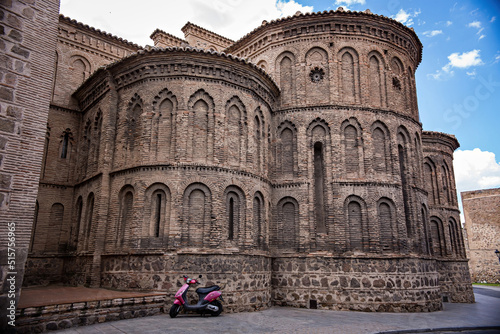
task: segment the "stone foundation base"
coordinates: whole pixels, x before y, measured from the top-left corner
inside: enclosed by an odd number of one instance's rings
[[[272,298],[277,305],[322,309],[391,312],[428,312],[441,310],[442,306],[435,261],[431,260],[404,258],[390,259],[356,258],[307,257],[303,258],[277,258],[273,259]]]
[[[323,309],[387,312],[424,312],[442,310],[442,301],[468,303],[475,302],[466,260],[441,260],[406,257],[342,257],[310,255],[306,256],[293,255],[273,258],[263,255],[225,254],[203,254],[191,253],[103,255],[101,261],[100,286],[109,289],[139,291],[161,291],[165,293],[167,306],[173,302],[175,293],[184,283],[182,275],[196,277],[202,273],[201,283],[208,286],[215,284],[220,285],[225,301],[224,306],[225,312],[243,312],[261,310],[273,305]],[[68,257],[60,260],[42,258],[28,260],[35,266],[27,271],[26,282],[35,282],[37,276],[46,279],[52,274],[58,277],[67,284],[82,285],[86,277],[90,277],[91,257]],[[197,298],[194,289],[187,295],[193,303]]]
[[[468,264],[467,260],[439,260],[437,261],[439,276],[439,284],[444,301],[447,301],[457,303],[474,303],[475,301]]]

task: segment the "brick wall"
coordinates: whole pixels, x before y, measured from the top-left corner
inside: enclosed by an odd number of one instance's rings
[[[450,135],[423,132],[419,121],[413,72],[420,62],[421,44],[413,31],[392,20],[365,13],[328,12],[282,19],[262,26],[226,50],[256,62],[256,66],[233,56],[194,49],[146,49],[98,70],[82,84],[87,72],[136,50],[135,46],[65,18],[60,18],[56,80],[50,117],[43,181],[40,190],[37,224],[42,231],[55,224],[60,226],[56,242],[35,229],[32,258],[34,267],[48,266],[42,280],[31,277],[26,282],[44,283],[54,278],[48,272],[62,272],[62,282],[124,288],[172,289],[172,278],[159,269],[168,257],[186,254],[210,276],[219,263],[229,264],[251,257],[269,260],[258,270],[266,271],[263,291],[280,304],[310,307],[309,298],[322,307],[332,308],[333,299],[346,309],[395,310],[439,310],[441,294],[454,301],[471,301],[471,291],[460,228],[456,224],[458,216],[451,156],[459,143]],[[269,306],[269,300],[253,300],[260,283],[245,275],[243,285],[251,288],[252,308]],[[248,302],[248,296],[238,293],[239,285],[229,284],[224,291],[233,296],[229,308]],[[332,272],[323,267],[325,262],[337,267],[346,264],[338,278],[349,284],[322,283]],[[414,295],[403,292],[405,283],[427,295],[416,308],[411,306]],[[363,300],[340,297],[340,293],[365,289]],[[387,296],[383,286],[400,279],[399,292]],[[291,282],[296,269],[307,265],[309,269],[299,281]],[[308,296],[311,284],[320,291],[316,300]],[[63,263],[48,260],[52,254],[65,259]],[[419,269],[418,277],[410,278],[408,272]],[[388,270],[381,277],[372,275],[379,270]],[[379,287],[371,295],[367,292],[372,285]],[[70,77],[68,86],[60,79]],[[171,283],[157,284],[158,279]]]
[[[8,0],[3,2],[0,9],[1,31],[0,47],[2,51],[1,55],[0,114],[0,264],[0,306],[3,315],[11,300],[18,300],[30,240],[41,165],[54,69],[54,62],[59,0],[41,2]],[[7,267],[7,228],[9,223],[15,223],[15,268]],[[16,284],[15,298],[9,297],[10,287],[6,279],[12,276],[9,272],[15,272]],[[0,331],[6,330],[6,317],[2,316],[0,323]]]

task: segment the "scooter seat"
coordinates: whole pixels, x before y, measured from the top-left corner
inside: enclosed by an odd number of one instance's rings
[[[221,288],[217,285],[213,285],[213,286],[201,288],[199,288],[195,291],[199,294],[207,294],[213,291],[221,290],[219,289]]]

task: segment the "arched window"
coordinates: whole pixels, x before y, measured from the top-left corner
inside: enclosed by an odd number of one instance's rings
[[[76,216],[75,223],[71,232],[71,244],[72,248],[77,249],[79,240],[79,237],[82,219],[83,211],[83,200],[81,196],[79,196],[77,200],[76,207]]]
[[[212,97],[202,89],[200,89],[189,98],[188,105],[189,112],[188,121],[188,138],[191,138],[186,142],[187,148],[187,158],[200,163],[213,160],[214,150],[214,130],[215,126],[214,111],[214,102]]]
[[[462,251],[460,233],[459,227],[458,227],[456,222],[452,217],[451,219],[450,217],[448,225],[449,227],[450,241],[453,255],[454,253],[456,257],[461,257],[462,255]]]
[[[373,55],[369,59],[369,75],[368,79],[370,103],[374,107],[378,107],[382,106],[382,83],[383,85],[381,62],[377,56]]]
[[[286,55],[280,62],[280,77],[281,99],[282,105],[287,105],[292,102],[293,90],[293,75],[292,60]]]
[[[139,150],[135,148],[142,146],[140,144],[142,133],[142,126],[141,117],[143,110],[143,102],[139,95],[135,94],[130,101],[128,106],[125,123],[126,122],[125,132],[124,135],[125,139],[125,143],[128,154],[128,158],[133,159],[139,156]]]
[[[425,188],[429,195],[429,201],[433,204],[440,204],[437,182],[436,171],[435,165],[432,160],[426,157],[424,164],[424,176]]]
[[[391,93],[391,98],[388,102],[394,109],[403,111],[404,112],[408,112],[411,116],[412,112],[411,110],[412,109],[408,110],[406,99],[406,79],[404,75],[404,66],[399,58],[393,57],[390,64],[392,71],[392,84],[388,85],[388,89]]]
[[[64,132],[63,135],[62,143],[61,158],[65,159],[67,156],[69,141],[69,134],[68,132]]]
[[[94,194],[90,193],[87,200],[87,206],[85,216],[84,240],[84,247],[85,251],[90,249],[91,241],[91,237],[92,225],[94,209]]]
[[[387,199],[381,199],[378,204],[378,219],[379,223],[380,243],[380,247],[383,252],[391,252],[395,250],[395,245],[397,238],[397,230],[395,220],[395,214],[394,205],[391,200]]]
[[[342,55],[341,62],[341,70],[342,74],[341,78],[342,82],[342,97],[344,101],[352,103],[355,102],[355,76],[354,59],[350,52],[346,52]]]
[[[87,77],[87,70],[85,62],[81,59],[75,59],[72,64],[73,73],[74,73],[72,77],[75,81],[77,88]]]
[[[423,206],[422,204],[421,213],[421,221],[424,234],[424,253],[429,254],[431,254],[430,243],[430,234],[428,230],[428,224],[427,209],[424,204]]]
[[[358,132],[356,128],[352,125],[346,125],[343,132],[344,136],[344,152],[345,170],[348,175],[359,175],[360,167],[360,156],[359,151]]]
[[[263,142],[262,137],[262,132],[261,123],[259,115],[256,115],[254,119],[254,139],[256,152],[255,155],[255,164],[257,168],[258,171],[260,171],[262,167],[261,163],[262,147]]]
[[[238,231],[240,223],[240,214],[239,210],[240,202],[238,195],[234,192],[229,192],[227,196],[227,207],[228,225],[227,240],[234,240],[237,236]]]
[[[150,235],[156,238],[160,237],[163,233],[162,228],[163,228],[165,219],[166,195],[164,191],[160,189],[154,191],[151,197],[151,211],[152,217]]]
[[[283,122],[278,129],[278,133],[279,139],[278,143],[277,152],[278,168],[281,173],[281,177],[286,177],[293,176],[296,169],[296,153],[297,151],[296,130],[293,124],[287,121]]]
[[[443,229],[442,223],[440,219],[436,217],[431,217],[430,222],[431,227],[432,243],[433,254],[437,256],[443,256],[444,254],[443,250],[444,246]]]
[[[235,96],[228,100],[225,108],[226,112],[226,134],[225,134],[228,157],[227,155],[228,164],[235,166],[239,166],[244,159],[244,154],[246,150],[247,122],[247,116],[246,109],[239,97]]]
[[[299,227],[298,229],[299,219],[298,215],[299,209],[298,204],[296,200],[290,197],[286,197],[279,201],[278,205],[277,238],[277,245],[279,249],[293,251],[298,251],[298,235]]]
[[[442,187],[444,194],[443,194],[447,204],[452,205],[453,204],[452,199],[452,192],[450,180],[450,175],[448,171],[448,169],[446,165],[441,166],[442,176]]]
[[[373,163],[373,170],[376,174],[380,174],[385,175],[390,172],[390,154],[388,146],[388,139],[386,135],[387,130],[383,124],[377,121],[372,127]]]
[[[411,222],[410,199],[410,183],[408,179],[409,168],[408,161],[408,154],[407,145],[409,141],[408,138],[409,137],[405,130],[406,129],[400,129],[397,136],[398,146],[398,153],[401,183],[402,188],[403,202],[404,207],[405,219],[407,234],[408,238],[411,238],[413,235],[413,231]]]
[[[226,208],[227,230],[225,237],[228,240],[239,240],[240,236],[243,237],[245,218],[245,196],[243,192],[239,187],[235,186],[230,186],[225,189]]]
[[[194,183],[187,187],[184,193],[183,204],[184,218],[183,218],[181,239],[184,246],[195,247],[209,246],[210,227],[212,206],[211,193],[208,187],[201,183]]]
[[[175,94],[174,96],[166,87],[153,98],[153,116],[151,120],[151,150],[153,160],[166,161],[172,157],[172,152],[175,146],[176,120],[177,100]]]
[[[313,147],[314,153],[314,181],[315,191],[314,189],[315,197],[315,214],[317,229],[317,233],[326,233],[325,208],[324,184],[325,182],[324,168],[325,162],[324,164],[323,142],[316,142]]]
[[[264,209],[264,202],[262,194],[259,192],[257,192],[254,197],[253,202],[253,225],[257,232],[256,239],[256,244],[259,249],[267,249],[266,235],[267,237],[267,229],[264,225],[264,218],[265,214]]]
[[[366,204],[360,197],[353,195],[347,197],[344,203],[344,207],[345,221],[347,222],[346,229],[346,233],[348,237],[348,249],[351,251],[362,251],[367,252],[371,251],[371,242],[366,219]]]
[[[133,189],[130,187],[126,187],[121,191],[120,198],[119,216],[118,223],[119,221],[118,229],[117,238],[116,242],[118,247],[123,247],[127,245],[127,242],[130,236],[129,237],[128,229],[130,229],[133,221],[133,217],[134,209],[133,211],[134,198]]]
[[[168,187],[162,183],[154,183],[146,189],[144,196],[145,200],[144,207],[144,218],[142,228],[140,244],[142,248],[162,248],[166,246],[168,242],[169,219],[170,213],[170,192]]]
[[[59,244],[62,227],[63,223],[64,215],[64,206],[60,203],[56,203],[52,205],[50,212],[48,228],[45,232],[46,233],[45,238],[46,238],[45,245],[45,252],[55,252],[59,251]]]

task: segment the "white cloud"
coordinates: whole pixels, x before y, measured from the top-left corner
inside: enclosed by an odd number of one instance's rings
[[[427,77],[432,79],[437,80],[439,81],[445,79],[443,78],[444,74],[443,71],[439,70],[437,70],[436,73],[431,73],[427,74]]]
[[[452,21],[447,21],[446,24],[447,27],[452,25],[453,24]]]
[[[483,63],[479,55],[480,51],[476,49],[471,51],[462,53],[463,54],[456,53],[452,53],[448,58],[450,62],[447,66],[461,68],[467,68],[473,66],[482,65]]]
[[[466,72],[467,75],[473,77],[474,77],[478,74],[477,73],[475,68],[474,70],[470,72]]]
[[[349,6],[359,4],[359,5],[363,5],[365,4],[365,0],[335,0],[335,4],[338,5],[344,5]]]
[[[280,17],[293,16],[299,11],[303,13],[314,11],[312,6],[303,6],[293,0],[288,0],[290,1],[278,1],[276,5],[277,8],[280,14]]]
[[[495,22],[496,18],[497,17],[493,16],[490,21],[490,23],[491,23]]]
[[[449,63],[442,67],[441,70],[437,70],[436,73],[428,74],[427,77],[436,80],[443,80],[450,77],[454,75],[453,68],[457,68],[464,69],[474,66],[478,66],[484,64],[479,55],[480,50],[473,50],[471,51],[462,53],[462,54],[457,53],[453,53],[448,56]],[[469,72],[466,74],[472,75],[468,73],[472,73],[474,72]]]
[[[414,24],[413,18],[417,17],[417,16],[421,13],[420,10],[412,12],[407,12],[403,9],[399,9],[401,10],[394,16],[392,16],[392,18],[408,26],[410,26]]]
[[[424,36],[429,37],[433,37],[437,35],[441,34],[444,32],[441,30],[434,30],[430,31],[427,31],[423,33]]]
[[[470,23],[466,26],[478,29],[477,33],[475,33],[479,36],[478,40],[480,40],[486,37],[486,35],[482,33],[484,29],[484,27],[482,27],[482,23],[479,21],[475,21]]]
[[[460,214],[462,225],[464,222],[464,218],[461,197],[461,192],[500,187],[500,165],[497,161],[494,153],[486,151],[482,151],[478,148],[471,150],[457,150],[454,154],[454,159],[453,163],[456,183],[456,187],[459,199],[459,208],[462,213]]]
[[[467,191],[491,188],[500,186],[500,164],[496,160],[494,152],[482,151],[478,148],[471,150],[457,150],[454,154],[454,166],[457,188],[457,192]]]
[[[236,0],[188,0],[178,1],[148,0],[148,6],[137,6],[135,0],[104,0],[61,0],[61,13],[88,25],[136,43],[140,45],[153,44],[149,37],[152,32],[158,28],[179,37],[184,38],[181,29],[188,21],[221,35],[236,40],[260,26],[263,20],[270,21],[282,17],[293,15],[298,11],[305,13],[313,10],[313,6],[303,6],[295,0],[256,0],[252,1]],[[99,7],[99,11],[94,10]]]
[[[470,23],[469,22],[468,27],[473,27],[479,29],[481,28],[481,22],[479,21],[475,21]]]

